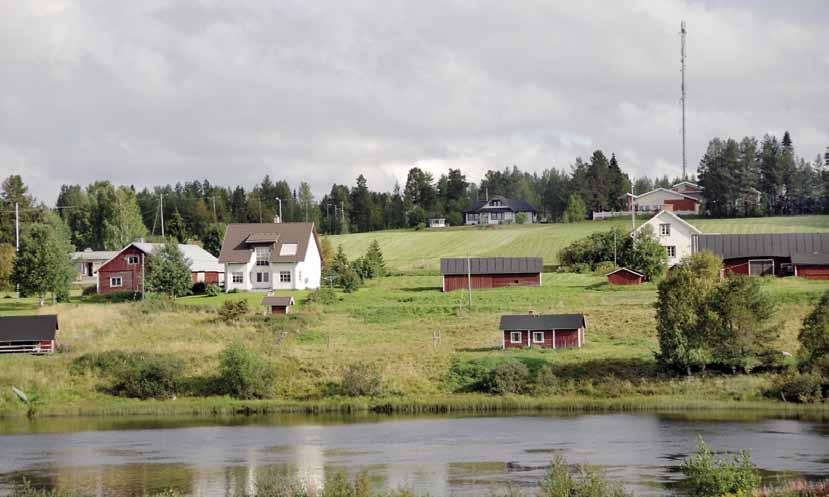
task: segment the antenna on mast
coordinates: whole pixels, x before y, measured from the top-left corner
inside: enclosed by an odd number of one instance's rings
[[[686,54],[686,27],[684,19],[681,23],[681,29],[680,33],[681,37],[681,106],[682,124],[681,128],[682,140],[682,179],[687,180],[686,159],[686,100],[685,77],[686,68],[685,64]]]

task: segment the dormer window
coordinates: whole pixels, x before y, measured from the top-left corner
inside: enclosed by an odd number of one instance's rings
[[[496,206],[501,206],[501,201],[497,199],[495,199],[491,201],[491,206],[498,207]]]
[[[270,263],[270,258],[271,252],[270,248],[264,247],[258,247],[255,249],[256,257],[256,266],[268,266]]]

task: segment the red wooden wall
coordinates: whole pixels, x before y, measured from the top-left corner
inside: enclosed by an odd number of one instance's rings
[[[609,275],[608,276],[608,280],[611,284],[618,285],[637,285],[643,283],[643,278],[635,274],[625,271],[618,271]]]
[[[539,272],[536,274],[506,274],[484,275],[471,275],[471,285],[473,289],[498,288],[512,286],[541,286],[541,276]],[[444,285],[443,290],[446,292],[457,290],[468,289],[468,277],[465,275],[444,275]]]
[[[676,200],[665,200],[664,204],[671,205],[674,211],[696,211],[697,202],[693,200],[689,199],[678,199]]]
[[[98,269],[99,293],[107,293],[121,291],[141,291],[141,257],[144,252],[133,246],[131,246]],[[123,283],[121,287],[110,287],[110,277],[122,276]],[[139,260],[138,264],[128,264],[126,259],[130,256],[138,256]]]
[[[528,336],[530,341],[529,347],[548,348],[553,348],[553,330],[548,330],[544,331],[544,343],[538,343],[532,342],[532,333],[525,330],[513,330],[522,333],[522,342],[518,344],[511,343],[510,336],[513,331],[507,330],[503,330],[504,348],[524,348],[528,347]],[[579,348],[579,330],[555,330],[555,348]]]
[[[797,265],[796,274],[800,277],[815,280],[829,280],[829,266],[801,266]]]

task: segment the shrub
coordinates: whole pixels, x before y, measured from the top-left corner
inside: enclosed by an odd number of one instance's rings
[[[97,286],[95,285],[92,285],[84,287],[81,293],[82,297],[85,297],[98,294],[97,293]]]
[[[243,299],[235,301],[225,301],[220,309],[219,308],[218,314],[221,320],[227,323],[234,322],[247,313],[249,309],[248,303],[246,299]]]
[[[573,272],[580,273],[578,274],[583,274],[590,273],[592,270],[591,265],[587,263],[577,263],[572,265]]]
[[[337,302],[337,297],[335,292],[332,288],[326,287],[321,287],[309,293],[304,301],[309,304],[318,303],[324,305],[329,305]]]
[[[476,361],[461,361],[458,357],[453,357],[451,361],[446,379],[449,389],[453,391],[463,392],[480,391],[485,392],[489,390],[489,381],[491,372],[490,368]]]
[[[686,477],[685,484],[691,497],[719,497],[727,494],[748,495],[759,486],[761,479],[756,466],[752,463],[750,455],[747,451],[741,451],[735,455],[727,452],[720,456],[714,454],[701,437],[697,445],[697,452],[683,463],[681,471]]]
[[[821,375],[814,373],[793,373],[777,377],[767,395],[788,402],[809,403],[820,402],[824,399],[823,391],[826,381]]]
[[[533,392],[537,395],[551,395],[559,393],[561,389],[561,383],[559,379],[555,374],[551,365],[545,365],[537,370],[533,387]]]
[[[272,368],[261,356],[241,342],[233,342],[220,355],[220,371],[218,382],[221,393],[242,399],[268,398],[272,394],[271,383],[274,376]]]
[[[363,396],[377,396],[381,395],[383,391],[382,376],[380,372],[377,368],[365,363],[356,363],[349,366],[346,370],[343,376],[341,385],[343,394],[354,397]]]
[[[205,292],[206,296],[211,297],[215,297],[220,295],[221,293],[221,289],[218,285],[212,284],[205,289]]]
[[[124,366],[115,371],[113,384],[110,390],[115,394],[127,397],[144,399],[153,398],[167,398],[174,397],[181,389],[183,382],[183,361],[175,357],[157,354],[142,354],[135,357]]]
[[[550,468],[539,485],[538,497],[629,497],[620,483],[609,480],[604,472],[594,467],[583,465],[579,467],[578,476],[574,477],[566,460],[560,456],[556,456],[553,460]]]
[[[197,282],[192,286],[191,290],[192,294],[197,295],[204,294],[206,290],[207,286],[206,283],[202,282]]]
[[[421,222],[414,227],[415,231],[423,231],[427,229],[427,225],[425,223]]]
[[[356,292],[360,288],[362,281],[358,273],[351,268],[348,268],[339,274],[339,280],[344,292],[349,293]]]
[[[86,297],[86,300],[90,302],[100,302],[119,303],[141,300],[141,292],[125,290],[125,291],[92,294]]]
[[[490,392],[502,395],[511,394],[518,394],[526,392],[529,380],[529,371],[526,365],[518,361],[503,362],[494,368],[493,368],[490,379]]]
[[[812,370],[829,376],[829,292],[826,292],[812,311],[804,320],[798,338],[801,345],[799,355],[804,370]]]
[[[131,353],[119,350],[112,350],[96,353],[88,353],[74,359],[70,367],[71,374],[81,374],[88,372],[99,374],[109,374],[116,370],[125,366],[132,365],[135,359],[135,353]]]
[[[611,261],[601,261],[595,265],[594,272],[598,275],[605,275],[615,270],[618,267]]]
[[[518,224],[526,224],[528,220],[528,215],[524,212],[520,212],[516,214],[515,221]]]

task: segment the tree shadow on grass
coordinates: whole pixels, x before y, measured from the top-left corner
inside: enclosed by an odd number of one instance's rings
[[[633,381],[638,381],[644,379],[653,379],[661,376],[661,370],[656,361],[639,358],[608,358],[591,360],[577,363],[571,363],[563,364],[552,362],[551,367],[554,374],[559,378],[577,380],[594,380],[613,379]]]
[[[433,286],[422,286],[418,287],[409,287],[401,288],[400,291],[411,292],[441,292],[441,287]]]
[[[502,350],[502,347],[493,346],[492,347],[488,347],[466,348],[461,348],[455,350],[458,352],[494,352]]]

